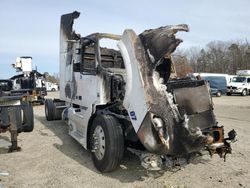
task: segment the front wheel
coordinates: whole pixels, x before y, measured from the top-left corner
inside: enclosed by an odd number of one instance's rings
[[[244,96],[248,95],[247,94],[247,90],[245,89],[243,90],[241,95]]]
[[[222,95],[220,91],[219,90],[216,94],[217,97],[221,97],[221,95]]]
[[[229,92],[227,92],[227,96],[231,96],[231,93]]]
[[[51,121],[55,119],[54,117],[55,111],[55,109],[54,104],[52,99],[46,99],[45,102],[45,116],[47,121]]]
[[[124,150],[124,145],[123,132],[121,126],[121,125],[118,120],[114,117],[109,115],[98,115],[94,120],[92,124],[90,137],[91,135],[91,143],[92,159],[95,166],[100,172],[108,172],[112,171],[117,168],[117,167],[120,163],[122,159]]]

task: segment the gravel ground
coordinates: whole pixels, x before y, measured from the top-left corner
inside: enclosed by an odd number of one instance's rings
[[[191,187],[250,187],[250,174],[249,170],[250,164],[250,136],[250,96],[243,97],[239,96],[223,96],[219,98],[213,97],[216,116],[220,124],[225,126],[226,131],[234,129],[238,132],[238,141],[233,146],[233,154],[227,156],[227,161],[225,162],[216,155],[211,159],[208,155],[204,155],[198,160],[193,161],[192,163],[182,167],[160,173],[154,173],[148,172],[141,167],[138,158],[128,152],[125,155],[121,165],[117,170],[111,173],[101,174],[94,167],[91,158],[90,152],[83,149],[83,147],[67,134],[67,126],[61,121],[46,122],[44,114],[44,106],[34,106],[35,126],[33,133],[21,133],[18,137],[19,145],[22,149],[21,152],[7,153],[7,149],[6,145],[9,141],[9,134],[0,134],[0,188],[6,187],[7,188],[15,187],[19,188],[26,187],[68,187],[66,188],[75,187]],[[59,93],[49,93],[50,97],[57,97]],[[8,175],[1,174],[6,171]]]

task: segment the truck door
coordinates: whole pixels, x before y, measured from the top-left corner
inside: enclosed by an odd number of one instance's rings
[[[84,52],[81,57],[81,59],[75,60],[73,65],[73,69],[72,88],[73,88],[72,99],[71,101],[73,105],[69,113],[69,118],[75,130],[73,134],[70,135],[74,136],[84,147],[86,143],[84,141],[87,135],[87,127],[90,116],[91,117],[93,110],[93,104],[99,103],[99,96],[100,98],[99,89],[99,77],[97,76],[96,69],[95,55],[94,48],[88,49],[85,46]]]
[[[250,93],[250,78],[247,78],[247,88]]]

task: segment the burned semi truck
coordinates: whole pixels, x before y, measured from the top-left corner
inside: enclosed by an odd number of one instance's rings
[[[138,35],[132,29],[127,29],[120,35],[105,33],[95,33],[82,37],[73,30],[73,21],[80,16],[79,11],[61,16],[60,39],[60,99],[46,99],[45,104],[45,113],[47,121],[63,119],[69,127],[69,134],[85,148],[91,151],[94,164],[97,169],[102,172],[108,172],[114,170],[119,164],[123,156],[124,150],[126,148],[140,157],[142,165],[149,169],[158,169],[165,165],[167,161],[182,158],[186,158],[205,149],[211,154],[218,153],[221,157],[225,157],[227,153],[232,153],[230,144],[235,138],[236,134],[234,130],[230,132],[228,138],[224,138],[224,131],[223,126],[218,125],[213,110],[212,101],[208,87],[204,80],[178,79],[169,79],[173,65],[171,55],[182,41],[174,36],[179,31],[188,31],[188,25],[168,26],[147,30]],[[100,47],[101,39],[110,39],[117,42],[118,50]]]

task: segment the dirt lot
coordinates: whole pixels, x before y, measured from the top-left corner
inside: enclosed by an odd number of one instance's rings
[[[212,159],[206,154],[199,160],[181,168],[167,171],[162,174],[148,173],[140,166],[140,162],[137,157],[129,153],[125,155],[121,166],[115,172],[104,174],[100,174],[93,166],[90,153],[82,148],[83,147],[67,134],[67,126],[61,121],[46,122],[44,115],[44,106],[34,106],[35,120],[35,130],[31,133],[21,133],[18,138],[22,151],[14,153],[7,153],[5,141],[9,141],[9,134],[0,134],[0,188],[5,187],[15,187],[19,188],[26,187],[104,187],[199,187],[250,187],[250,96],[245,97],[237,96],[224,96],[220,98],[214,98],[215,110],[219,123],[224,125],[226,130],[235,129],[238,134],[238,141],[233,146],[233,155],[228,155],[226,163],[216,155]],[[6,176],[1,175],[1,172],[7,172],[10,174]],[[57,93],[50,93],[50,95],[57,96]]]

